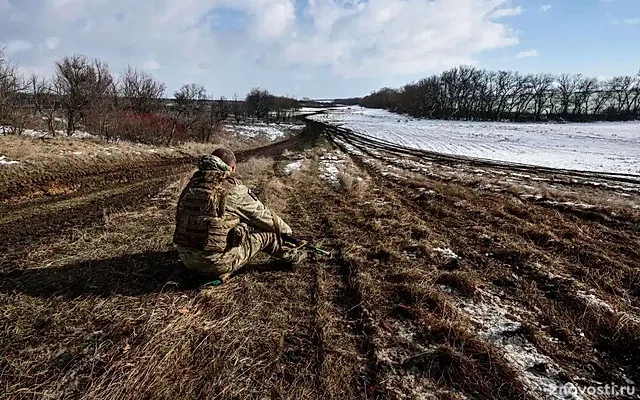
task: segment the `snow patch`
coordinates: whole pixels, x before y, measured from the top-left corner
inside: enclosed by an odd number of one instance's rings
[[[23,129],[20,136],[25,136],[35,138],[53,138],[49,131],[42,130],[28,129]],[[70,136],[68,136],[65,130],[56,130],[55,133],[58,136],[65,137],[69,137],[79,139],[83,139],[92,138],[96,136],[89,133],[89,132],[77,130]],[[13,132],[13,128],[9,126],[0,126],[0,134],[9,134]]]
[[[523,384],[530,390],[541,398],[548,399],[569,399],[580,400],[585,399],[578,394],[564,396],[557,389],[567,384],[560,379],[561,368],[548,357],[539,353],[534,345],[518,332],[521,323],[510,318],[511,315],[520,315],[522,312],[510,312],[498,297],[486,291],[479,290],[482,300],[478,302],[474,302],[458,299],[462,309],[472,321],[479,325],[479,335],[503,351],[505,358],[518,373]]]
[[[295,115],[301,115],[299,116],[306,115],[310,115],[322,112],[328,110],[328,108],[322,108],[306,107],[302,107],[302,108],[294,112]]]
[[[582,291],[577,291],[576,294],[578,297],[586,301],[590,305],[599,308],[603,308],[611,313],[615,314],[614,308],[609,304],[603,300],[599,298],[593,294]]]
[[[8,160],[5,155],[0,155],[0,165],[10,165],[19,164],[19,161]]]
[[[337,152],[331,152],[333,153],[328,153],[320,157],[320,168],[321,174],[320,176],[324,179],[331,185],[335,188],[340,188],[341,185],[338,177],[339,173],[338,165],[344,163],[345,163],[344,154]]]
[[[301,168],[304,160],[302,159],[301,159],[297,161],[289,164],[285,166],[284,171],[286,174],[290,174],[295,171],[300,171]]]
[[[459,259],[460,257],[454,252],[451,249],[447,248],[446,249],[440,248],[434,248],[433,251],[440,254],[446,258],[449,259]]]
[[[225,129],[230,132],[243,136],[252,138],[262,134],[267,136],[271,141],[284,136],[287,131],[297,131],[302,130],[306,127],[304,125],[286,124],[269,124],[259,123],[254,125],[244,124],[237,125],[233,124],[229,124],[225,125]]]
[[[172,199],[173,195],[179,188],[180,181],[175,181],[170,184],[164,189],[157,194],[156,196],[151,198],[152,201],[164,201]]]
[[[374,339],[376,343],[378,362],[386,367],[387,371],[384,378],[385,389],[399,399],[437,399],[437,389],[430,380],[423,372],[415,368],[407,367],[412,359],[433,353],[438,347],[434,345],[425,345],[416,340],[417,329],[411,321],[393,321],[385,325],[385,329],[380,329],[381,338]],[[389,348],[388,343],[397,343],[398,345]]]

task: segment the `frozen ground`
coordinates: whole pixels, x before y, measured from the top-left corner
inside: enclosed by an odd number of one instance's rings
[[[345,107],[329,110],[325,113],[311,116],[311,119],[342,127],[364,136],[407,147],[447,154],[457,155],[515,163],[576,170],[640,175],[640,122],[575,124],[475,122],[415,119],[381,110],[358,107]]]

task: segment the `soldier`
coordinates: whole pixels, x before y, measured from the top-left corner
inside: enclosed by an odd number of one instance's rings
[[[236,157],[230,149],[219,148],[210,155],[202,156],[198,163],[198,168],[179,198],[177,209],[176,224],[173,241],[185,266],[209,278],[224,282],[236,271],[245,265],[261,251],[293,265],[300,262],[306,258],[306,252],[283,244],[282,235],[290,235],[292,231],[289,225],[267,208],[238,180],[231,177],[236,168]]]

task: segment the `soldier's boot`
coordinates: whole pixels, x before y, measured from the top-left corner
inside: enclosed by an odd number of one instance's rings
[[[227,273],[220,275],[218,279],[223,283],[227,282],[232,276],[232,273],[230,272],[228,273]]]
[[[201,286],[202,289],[219,286],[226,282],[232,277],[232,273],[225,273],[213,279],[209,279],[203,284]]]

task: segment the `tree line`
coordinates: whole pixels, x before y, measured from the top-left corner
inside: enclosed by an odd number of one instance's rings
[[[55,63],[55,71],[52,77],[22,76],[16,66],[6,59],[0,50],[0,124],[11,133],[21,133],[24,129],[44,122],[49,133],[54,136],[61,132],[71,135],[81,128],[108,139],[118,138],[153,144],[163,143],[169,145],[177,141],[193,140],[208,141],[219,131],[224,122],[230,119],[238,123],[245,121],[281,122],[292,119],[301,105],[295,98],[273,95],[264,89],[254,88],[242,100],[237,94],[231,99],[209,95],[205,87],[196,83],[186,84],[172,94],[170,99],[165,98],[166,86],[146,71],[130,67],[117,76],[111,72],[107,63],[78,54],[66,57]]]
[[[497,121],[503,120],[516,121],[624,121],[640,119],[640,72],[634,76],[619,76],[608,79],[600,79],[579,74],[524,74],[508,71],[489,71],[468,66],[460,66],[405,85],[400,88],[383,88],[357,101],[362,106],[383,109],[415,117],[442,119]]]

